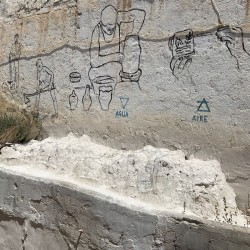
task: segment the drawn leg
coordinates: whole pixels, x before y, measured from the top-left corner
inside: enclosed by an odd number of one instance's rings
[[[9,87],[12,91],[14,88],[14,82],[13,84],[14,80],[14,64],[13,60],[9,59],[9,79],[8,84],[9,82]]]
[[[53,102],[54,110],[55,112],[54,117],[58,117],[58,107],[56,97],[55,89],[51,89],[53,90],[50,90],[50,94]]]
[[[14,82],[13,86],[14,84],[14,89],[16,89],[18,84],[17,82],[18,80],[17,81],[18,77],[18,63],[16,59],[13,64],[14,74]]]
[[[18,59],[15,63],[15,74],[16,72],[15,77],[15,88],[17,89],[19,86],[19,61]]]
[[[35,108],[38,113],[39,113],[40,97],[41,93],[38,93],[36,96],[36,101]]]

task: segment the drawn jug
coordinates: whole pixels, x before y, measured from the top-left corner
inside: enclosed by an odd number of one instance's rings
[[[92,99],[90,93],[90,85],[87,85],[85,89],[85,92],[82,100],[83,104],[83,109],[86,111],[88,111],[92,104]]]
[[[77,107],[78,101],[78,97],[75,92],[75,91],[74,89],[69,97],[70,110],[75,110]]]

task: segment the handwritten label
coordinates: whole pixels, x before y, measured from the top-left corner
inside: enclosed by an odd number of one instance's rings
[[[121,118],[126,118],[127,117],[128,119],[128,112],[126,111],[116,111],[116,116],[115,114],[116,118],[123,117]]]
[[[194,115],[192,119],[193,122],[206,122],[204,123],[208,122],[208,116],[206,115]]]
[[[16,109],[12,108],[7,108],[7,112],[11,112],[12,113],[16,112]]]

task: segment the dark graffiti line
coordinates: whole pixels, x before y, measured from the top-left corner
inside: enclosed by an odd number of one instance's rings
[[[61,45],[63,46],[58,47],[47,53],[40,53],[35,55],[29,56],[22,56],[18,59],[21,61],[28,61],[32,59],[41,58],[46,56],[50,56],[57,52],[67,48],[78,51],[82,53],[89,53],[89,48],[81,48],[78,46],[67,44]],[[194,35],[194,37],[198,37],[210,35],[214,35],[216,32],[218,27],[214,27],[205,31],[193,31]],[[144,42],[167,42],[172,35],[171,35],[161,38],[146,38],[142,36],[140,36],[140,40]],[[104,46],[103,48],[108,48],[116,46],[119,42]],[[0,64],[0,67],[8,65],[10,63],[7,61]],[[250,38],[250,33],[244,33],[244,37],[249,38]],[[98,50],[100,48],[96,47],[91,48],[94,50]],[[240,34],[236,34],[236,36],[240,36]]]
[[[66,48],[73,49],[71,50],[76,50],[82,53],[86,53],[89,52],[89,49],[83,49],[77,46],[69,45],[70,44],[65,44],[61,46],[57,48],[56,48],[51,51],[47,53],[42,53],[30,56],[21,56],[19,60],[22,61],[28,61],[32,59],[35,59],[39,57],[39,58],[47,56],[51,56],[53,54]],[[7,61],[1,64],[0,63],[0,67],[7,65],[8,65],[9,62]]]

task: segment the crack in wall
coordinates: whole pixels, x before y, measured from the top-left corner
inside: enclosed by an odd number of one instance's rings
[[[211,3],[214,11],[217,16],[218,20],[218,23],[221,27],[223,24],[223,22],[220,16],[219,9],[218,9],[216,4],[214,0],[211,0]]]

